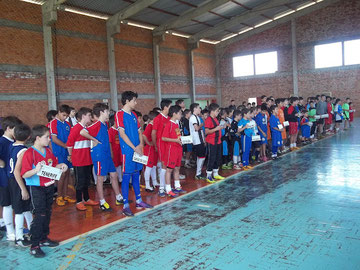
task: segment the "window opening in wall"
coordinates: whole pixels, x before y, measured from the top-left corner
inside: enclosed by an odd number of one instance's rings
[[[344,63],[345,65],[349,65],[360,64],[360,39],[356,39],[358,40],[354,40],[346,41],[344,43]]]
[[[254,75],[254,66],[253,55],[247,55],[243,56],[233,57],[233,75],[234,77],[245,76],[249,76]]]
[[[275,73],[278,69],[278,63],[277,52],[275,51],[273,52],[269,52],[265,53],[255,54],[255,71],[256,75],[266,74]]]
[[[315,46],[315,68],[324,68],[331,67],[342,66],[342,42],[335,42],[337,43],[333,43],[318,45]]]

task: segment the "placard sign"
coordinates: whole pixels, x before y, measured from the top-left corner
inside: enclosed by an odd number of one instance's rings
[[[320,119],[322,117],[319,115],[315,115],[315,117],[314,115],[315,119]]]
[[[253,135],[252,137],[252,141],[260,141],[261,139],[260,135]]]
[[[324,118],[329,118],[329,114],[325,114],[321,115],[322,120]]]
[[[280,130],[283,129],[283,125],[281,124],[279,124],[278,127]]]
[[[182,144],[191,144],[193,143],[192,138],[192,136],[181,136],[181,140]]]
[[[284,128],[285,127],[289,126],[289,122],[288,121],[284,121],[283,124]]]
[[[62,171],[59,169],[55,167],[44,165],[42,165],[40,171],[36,174],[39,176],[40,176],[55,180],[60,180],[61,174],[62,176]]]
[[[139,153],[134,152],[133,159],[131,159],[135,162],[145,165],[147,165],[148,161],[148,156],[142,155],[137,154]]]

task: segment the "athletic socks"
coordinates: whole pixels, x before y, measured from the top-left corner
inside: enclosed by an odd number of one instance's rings
[[[8,235],[15,234],[15,231],[13,221],[13,211],[12,206],[4,206],[3,209],[3,217],[6,227],[7,233]]]
[[[166,193],[170,193],[168,192],[172,191],[171,185],[166,185],[165,187]]]
[[[27,227],[30,231],[32,220],[33,222],[33,216],[31,212],[29,211],[25,212],[23,214],[25,218],[27,226]]]
[[[24,220],[24,215],[22,214],[15,214],[15,239],[18,240],[23,240],[23,236]]]
[[[165,179],[166,169],[162,169],[160,175],[160,190],[164,190],[165,186]]]
[[[120,193],[116,195],[116,200],[121,201],[123,198],[121,194]]]
[[[198,156],[197,160],[196,164],[197,163],[196,175],[201,175],[202,172],[202,168],[205,161],[205,158],[199,158]]]
[[[145,182],[146,189],[150,189],[150,178],[152,170],[153,169],[147,166],[146,167],[144,174]]]
[[[214,176],[218,176],[218,170],[220,169],[213,169]]]
[[[208,179],[212,177],[212,171],[206,171],[207,175],[207,177]]]
[[[136,199],[136,200],[141,199],[140,188],[140,173],[141,172],[137,171],[135,172],[131,175],[133,187]]]
[[[180,180],[175,180],[174,182],[175,188],[181,188]]]
[[[106,200],[104,199],[100,199],[100,205],[102,205],[106,203]]]
[[[156,186],[159,186],[159,183],[157,181],[156,166],[155,166],[151,168],[151,177],[154,188]]]

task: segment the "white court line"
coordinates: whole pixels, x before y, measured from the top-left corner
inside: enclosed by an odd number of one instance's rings
[[[180,196],[171,199],[165,202],[155,206],[151,209],[147,209],[140,212],[134,214],[134,217],[121,218],[121,219],[112,222],[82,234],[81,234],[60,242],[58,246],[64,245],[71,242],[79,239],[80,237],[87,236],[105,229],[112,226],[123,222],[152,210],[156,209],[164,205],[166,205],[174,202],[180,199],[190,195],[204,190],[212,186],[217,185],[227,180],[229,180],[241,174],[252,171],[253,169],[252,170],[242,171],[241,171],[223,179],[216,182],[197,189]],[[282,155],[281,158],[289,154],[295,153],[302,150],[302,149],[310,146],[324,140],[331,138],[332,137],[336,135],[331,135],[327,137],[312,143],[304,146],[300,149],[294,152],[289,152]],[[256,165],[255,169],[269,163],[269,162],[273,162],[273,160],[269,160],[269,161]]]

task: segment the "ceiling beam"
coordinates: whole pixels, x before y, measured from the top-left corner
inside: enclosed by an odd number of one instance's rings
[[[163,24],[157,27],[153,30],[153,35],[160,35],[164,34],[167,30],[171,30],[180,27],[184,25],[189,21],[222,5],[230,1],[231,0],[208,0],[206,2],[194,9],[189,10],[181,14],[180,16],[170,20]]]
[[[223,22],[216,25],[215,27],[203,30],[191,36],[189,40],[190,43],[198,41],[203,38],[210,37],[218,33],[226,30],[230,28],[238,25],[254,17],[254,16],[258,16],[262,14],[265,10],[281,6],[293,2],[293,0],[273,0],[257,6],[251,10],[243,12],[241,15],[235,16],[228,21]]]
[[[144,9],[155,3],[159,1],[160,0],[137,0],[137,1],[133,3],[125,8],[119,11],[108,19],[107,22],[108,27],[110,27],[115,31],[112,31],[111,35],[112,35],[119,32],[120,30],[120,25],[121,21],[126,19],[138,13]]]
[[[307,15],[315,11],[319,10],[337,2],[341,1],[339,0],[325,0],[323,1],[318,3],[311,6],[295,12],[289,15],[276,20],[267,24],[266,24],[244,33],[217,44],[217,48],[224,48],[235,42],[237,42],[244,39],[272,28],[290,21],[293,19]]]

